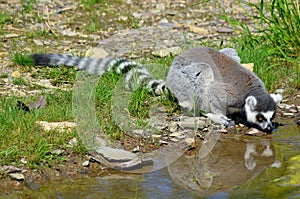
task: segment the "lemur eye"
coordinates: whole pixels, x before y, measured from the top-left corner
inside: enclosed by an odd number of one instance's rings
[[[261,114],[257,115],[257,121],[259,122],[263,122],[265,119],[266,118],[262,115]]]

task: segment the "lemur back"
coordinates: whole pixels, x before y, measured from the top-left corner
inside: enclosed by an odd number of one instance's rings
[[[224,49],[220,51],[207,47],[195,47],[183,53],[174,59],[167,76],[166,81],[153,79],[147,70],[140,63],[121,58],[113,58],[95,59],[83,58],[67,55],[45,54],[36,54],[32,55],[35,65],[46,66],[74,66],[80,70],[84,70],[92,74],[101,75],[107,71],[114,71],[119,74],[124,74],[127,89],[132,89],[133,82],[135,81],[148,88],[154,93],[159,95],[169,90],[177,99],[181,106],[195,113],[203,112],[214,121],[229,126],[232,124],[232,120],[256,127],[262,130],[270,131],[272,127],[271,121],[274,117],[276,109],[276,104],[282,100],[282,95],[267,94],[263,83],[254,73],[243,67],[239,63],[240,59],[234,49]]]

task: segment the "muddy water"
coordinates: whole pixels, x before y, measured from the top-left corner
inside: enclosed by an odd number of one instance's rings
[[[11,198],[70,198],[74,199],[79,198],[203,198],[296,198],[300,197],[300,180],[290,180],[298,174],[290,169],[296,166],[292,159],[299,157],[300,151],[300,139],[299,126],[291,122],[289,125],[280,127],[272,136],[259,137],[245,136],[229,136],[220,140],[208,155],[200,158],[199,153],[200,150],[187,153],[167,168],[153,172],[141,175],[135,175],[118,172],[105,176],[94,178],[77,179],[75,180],[67,179],[60,181],[50,182],[45,186],[41,186],[40,189],[35,191],[26,189],[22,192],[14,194]],[[300,165],[300,157],[298,163]]]

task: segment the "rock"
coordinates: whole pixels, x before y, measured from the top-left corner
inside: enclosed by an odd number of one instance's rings
[[[20,72],[18,71],[14,71],[13,73],[12,71],[11,77],[14,78],[20,78],[21,76]]]
[[[172,133],[168,136],[173,137],[181,139],[186,137],[185,136],[183,133],[179,132],[176,132]]]
[[[282,94],[283,94],[285,90],[281,88],[282,89],[276,89],[275,93]]]
[[[137,146],[132,150],[133,153],[140,152],[140,148],[141,147]]]
[[[169,131],[172,133],[177,132],[180,128],[179,124],[176,122],[171,122],[169,126]]]
[[[185,144],[186,142],[188,146],[194,148],[195,148],[196,144],[195,146],[195,139],[193,138],[187,138],[183,141],[185,141]]]
[[[231,28],[227,27],[220,27],[222,28],[218,28],[217,31],[219,33],[232,33],[235,31]]]
[[[178,142],[180,140],[176,138],[174,138],[169,139],[173,142]]]
[[[189,28],[190,31],[197,34],[204,35],[208,35],[209,33],[207,29],[200,27],[190,25]]]
[[[267,134],[265,132],[259,131],[259,130],[254,128],[250,128],[249,130],[245,132],[246,135],[250,135],[261,136]]]
[[[51,154],[56,155],[60,155],[65,151],[61,149],[56,149],[52,151],[51,150]]]
[[[95,151],[98,153],[109,162],[125,162],[130,161],[135,158],[138,156],[132,153],[121,149],[118,149],[102,146]]]
[[[89,161],[87,160],[88,161],[84,161],[82,164],[83,167],[88,167],[89,165]]]
[[[145,137],[145,131],[141,129],[134,129],[136,130],[132,130],[130,134],[133,134],[134,137]]]
[[[174,16],[178,13],[175,11],[171,10],[167,10],[166,9],[165,14],[170,16]]]
[[[20,173],[10,173],[9,176],[12,180],[24,181],[25,179],[24,175]]]
[[[157,23],[161,24],[165,24],[169,23],[168,19],[164,18],[162,19]]]
[[[153,133],[152,138],[156,139],[160,139],[162,136],[163,135],[154,134]]]
[[[14,166],[9,166],[5,165],[1,167],[0,168],[0,173],[6,173],[6,174],[10,173],[14,173],[23,171],[23,170]]]
[[[68,36],[72,37],[77,35],[77,33],[68,29],[69,30],[64,30],[62,31],[62,35],[67,36]]]
[[[42,41],[37,39],[33,39],[34,43],[39,46],[43,46],[44,45]]]
[[[271,165],[270,166],[270,167],[279,168],[280,168],[282,164],[281,163],[279,160],[275,160],[273,164]]]
[[[71,122],[52,122],[40,121],[35,122],[43,128],[43,130],[47,131],[54,130],[58,130],[60,132],[67,131],[65,130],[70,130],[78,125],[75,124],[77,123]]]
[[[44,79],[46,80],[40,80],[40,81],[35,83],[36,85],[46,88],[51,88],[49,89],[56,88],[56,87],[51,84],[50,80]]]
[[[19,37],[20,35],[12,33],[10,34],[1,35],[0,38],[10,38]]]
[[[127,21],[128,19],[128,17],[126,16],[120,16],[119,19],[121,21]]]
[[[129,171],[134,173],[147,172],[151,171],[151,167],[153,164],[153,160],[149,158],[144,158],[135,154],[121,149],[117,149],[104,146],[100,147],[94,151],[89,152],[94,156],[92,158],[98,162],[107,166],[113,168],[124,171]]]
[[[223,128],[222,128],[218,131],[221,133],[227,133],[229,131],[227,129]]]
[[[289,113],[285,112],[284,111],[283,116],[287,116],[290,117],[294,116],[294,113]]]
[[[67,143],[72,147],[79,145],[78,144],[77,138],[73,138]]]
[[[28,163],[26,159],[25,158],[21,158],[20,161],[21,163],[26,164]]]
[[[205,128],[207,125],[207,120],[206,118],[198,117],[184,117],[178,122],[177,122],[179,126],[183,128],[184,129],[190,129],[194,130],[201,129]]]
[[[104,49],[100,47],[95,47],[97,48],[93,48],[95,49],[93,50],[91,58],[104,58],[108,56],[110,54],[108,53],[104,50]]]
[[[142,17],[140,16],[144,15],[142,13],[134,12],[130,14],[133,16],[133,17],[138,19]]]
[[[152,52],[152,55],[160,57],[165,57],[169,56],[173,55],[172,56],[180,54],[182,51],[183,50],[179,47],[172,47],[168,48],[159,50],[156,50]]]
[[[159,142],[161,145],[165,145],[163,144],[167,145],[168,143],[168,142],[163,140],[159,140]]]

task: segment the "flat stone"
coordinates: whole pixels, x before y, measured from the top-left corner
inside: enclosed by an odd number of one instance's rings
[[[10,173],[9,176],[12,180],[24,181],[25,179],[24,175],[20,173]]]
[[[202,129],[206,127],[207,125],[207,120],[206,118],[196,117],[184,117],[178,122],[177,122],[179,126],[185,129],[194,129],[195,131],[195,128],[200,129]]]
[[[104,50],[104,49],[100,47],[95,47],[97,48],[94,48],[93,52],[91,53],[93,53],[91,57],[92,58],[104,58],[108,56],[110,54]]]
[[[207,29],[200,27],[190,25],[189,28],[190,31],[197,34],[204,35],[208,35],[209,33]]]
[[[267,133],[257,130],[259,129],[251,128],[245,132],[246,135],[250,135],[259,136],[265,135]]]
[[[232,33],[235,31],[231,28],[227,27],[220,27],[222,28],[218,28],[217,31],[219,33]]]
[[[0,168],[0,173],[13,173],[20,172],[23,170],[14,166],[9,166],[5,165],[1,167]]]
[[[42,41],[37,39],[33,39],[34,43],[39,46],[43,46],[44,45]]]
[[[117,149],[109,147],[102,146],[95,151],[100,154],[103,158],[109,162],[126,162],[130,161],[138,156],[135,154],[121,149]]]

